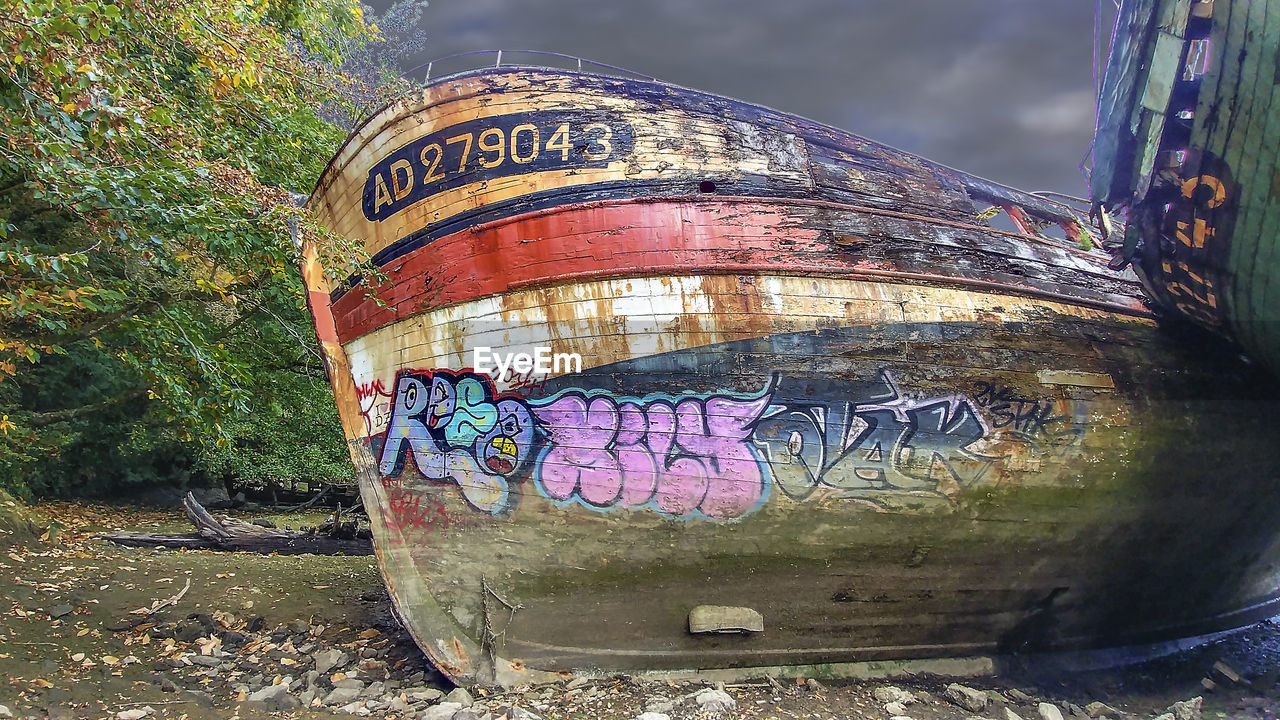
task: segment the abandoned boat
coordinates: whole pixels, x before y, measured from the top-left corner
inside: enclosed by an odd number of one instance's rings
[[[352,134],[320,179],[308,206],[337,235],[362,242],[378,272],[327,282],[314,246],[305,247],[304,275],[386,581],[402,620],[439,668],[457,682],[516,684],[582,673],[731,669],[740,676],[787,666],[814,677],[844,662],[969,656],[1143,643],[1234,627],[1277,612],[1280,565],[1276,391],[1235,355],[1157,326],[1135,276],[1107,269],[1108,258],[1078,211],[786,113],[645,79],[534,67],[498,66],[443,77],[378,112]],[[996,230],[983,218],[1005,212],[1018,229]]]
[[[1092,198],[1100,207],[1129,210],[1124,246],[1117,249],[1117,266],[1132,263],[1155,302],[1239,343],[1249,355],[1280,373],[1280,0],[1125,0],[1105,75],[1093,151]]]

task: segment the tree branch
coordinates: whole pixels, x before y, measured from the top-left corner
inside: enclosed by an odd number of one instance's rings
[[[94,413],[133,399],[145,396],[145,391],[139,390],[133,390],[96,403],[61,410],[33,413],[29,424],[34,427],[41,427],[60,422],[71,420],[84,415]]]

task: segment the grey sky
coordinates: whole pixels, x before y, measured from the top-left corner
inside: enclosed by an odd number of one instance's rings
[[[1028,190],[1052,190],[1084,196],[1085,183],[1077,168],[1093,130],[1092,79],[1094,0],[616,0],[433,0],[423,15],[425,46],[411,64],[460,52],[495,48],[549,50],[617,65],[673,83],[754,102],[821,121],[987,178]],[[1099,33],[1108,37],[1114,10],[1112,0],[1106,0]]]

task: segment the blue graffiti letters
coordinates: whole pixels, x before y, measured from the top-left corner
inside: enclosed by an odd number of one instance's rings
[[[494,399],[489,379],[471,374],[436,371],[432,373],[405,372],[398,377],[392,398],[393,408],[379,458],[379,473],[389,478],[400,475],[404,467],[406,455],[411,456],[418,473],[427,480],[456,483],[468,503],[482,511],[497,514],[507,507],[510,480],[518,479],[531,457],[537,429],[526,405],[519,399]]]

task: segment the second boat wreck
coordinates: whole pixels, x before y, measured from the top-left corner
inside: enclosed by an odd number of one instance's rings
[[[1234,355],[1157,326],[1134,276],[1108,270],[1107,257],[1073,208],[992,183],[791,115],[657,82],[531,67],[498,67],[444,77],[381,111],[354,132],[321,179],[309,205],[335,233],[362,241],[387,281],[355,278],[328,288],[311,249],[305,274],[384,573],[400,616],[431,658],[458,683],[525,683],[571,673],[800,666],[810,675],[843,661],[980,655],[1141,643],[1228,628],[1275,613],[1280,564],[1276,391]],[[1013,218],[1018,231],[994,230],[984,219],[995,209]],[[511,362],[505,373],[486,367],[495,352]]]

